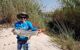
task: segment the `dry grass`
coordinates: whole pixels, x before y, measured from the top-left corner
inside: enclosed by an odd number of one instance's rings
[[[0,30],[2,30],[2,29],[11,27],[11,25],[9,24],[0,24]]]
[[[66,50],[80,50],[80,42],[78,41],[73,40],[71,37],[64,37],[64,35],[54,35],[56,34],[51,35],[50,33],[48,34],[51,38],[51,41],[54,42],[58,43],[60,45],[61,49]]]

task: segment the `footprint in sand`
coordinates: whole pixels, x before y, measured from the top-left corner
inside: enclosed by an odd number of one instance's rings
[[[6,46],[6,44],[3,45]]]

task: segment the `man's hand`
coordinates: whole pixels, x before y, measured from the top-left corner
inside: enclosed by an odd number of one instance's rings
[[[37,32],[37,37],[41,32],[42,34],[42,29],[38,29]]]
[[[41,33],[46,31],[45,27],[44,29],[38,29],[37,31],[37,35]]]
[[[16,35],[15,29],[12,29],[13,34]]]
[[[43,31],[40,29],[38,29],[37,32],[40,33]]]

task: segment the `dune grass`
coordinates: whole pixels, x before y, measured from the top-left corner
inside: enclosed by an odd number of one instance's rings
[[[58,44],[59,47],[64,50],[80,50],[80,42],[78,41],[76,41],[71,37],[67,35],[65,37],[63,34],[57,35],[50,32],[46,33],[51,37],[51,40],[54,44],[54,42]]]

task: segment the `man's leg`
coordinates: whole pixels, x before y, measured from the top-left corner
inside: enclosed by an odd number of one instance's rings
[[[22,46],[22,44],[18,42],[17,50],[21,50]]]
[[[23,44],[23,50],[28,50],[28,44]]]
[[[23,47],[24,45],[24,50],[28,50],[28,45],[27,40],[28,42],[28,36],[25,42],[24,40],[24,44]]]
[[[26,45],[26,50],[28,50],[28,43],[24,44]]]

